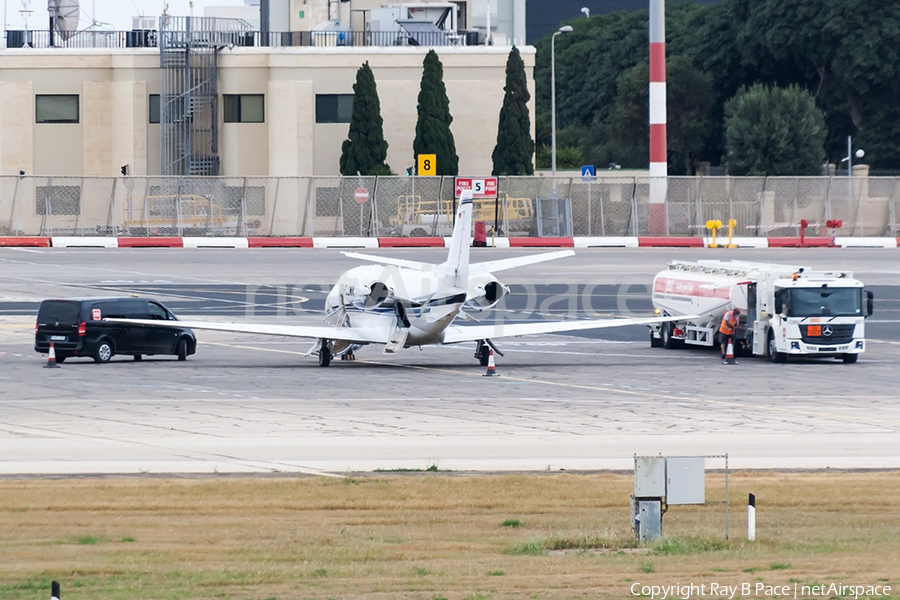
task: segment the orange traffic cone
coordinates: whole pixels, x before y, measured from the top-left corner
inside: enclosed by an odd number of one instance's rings
[[[55,353],[54,342],[51,341],[48,356],[48,361],[44,368],[60,368],[56,361],[56,357]]]
[[[496,371],[495,366],[494,353],[492,348],[489,348],[489,359],[486,373],[484,375],[485,377],[496,376],[500,376]]]
[[[732,338],[729,336],[726,353],[726,358],[723,364],[732,365],[737,364],[734,356],[734,352]]]

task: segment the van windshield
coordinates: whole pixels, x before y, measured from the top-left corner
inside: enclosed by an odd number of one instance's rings
[[[817,288],[792,288],[786,296],[787,306],[787,315],[795,317],[820,316],[857,316],[862,315],[862,295],[859,288],[829,288],[824,286]]]
[[[73,324],[79,322],[80,312],[80,302],[66,301],[43,301],[39,309],[38,320],[41,323],[58,322],[64,324]]]

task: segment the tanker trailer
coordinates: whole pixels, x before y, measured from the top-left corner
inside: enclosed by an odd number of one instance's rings
[[[735,352],[746,355],[767,356],[774,362],[783,362],[791,355],[841,358],[848,363],[856,362],[858,355],[865,350],[864,318],[872,314],[873,297],[850,272],[830,271],[812,271],[806,267],[737,261],[706,260],[694,262],[674,261],[653,279],[652,302],[657,312],[667,316],[686,315],[685,320],[651,325],[651,347],[675,348],[683,345],[712,346],[717,343],[717,332],[725,312],[734,307],[741,308],[740,322],[742,326],[735,334]]]

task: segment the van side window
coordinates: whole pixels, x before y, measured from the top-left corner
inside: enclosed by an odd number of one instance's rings
[[[150,302],[149,304],[150,318],[154,320],[168,320],[168,314],[164,308],[156,303]]]
[[[92,320],[92,311],[99,309],[100,313],[102,319],[111,318],[127,318],[128,316],[124,311],[121,303],[113,302],[103,302],[90,305],[87,311],[87,318]]]

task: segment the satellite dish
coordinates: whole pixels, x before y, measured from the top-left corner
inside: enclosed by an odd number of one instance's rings
[[[79,0],[48,0],[48,11],[50,14],[53,29],[65,40],[69,39],[77,30],[80,17]]]

